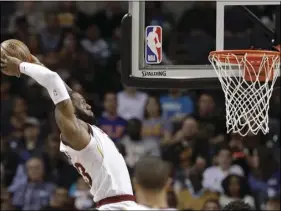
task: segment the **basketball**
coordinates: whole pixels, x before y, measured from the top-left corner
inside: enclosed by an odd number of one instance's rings
[[[12,56],[17,58],[21,60],[22,61],[28,62],[30,59],[30,52],[27,46],[22,42],[18,40],[14,39],[10,39],[10,40],[3,41],[1,44],[1,53],[2,51],[5,53],[9,56]]]

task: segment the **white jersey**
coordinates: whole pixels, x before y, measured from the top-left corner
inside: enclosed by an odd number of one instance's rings
[[[74,166],[83,177],[85,181],[89,184],[91,188],[90,191],[93,196],[94,201],[97,202],[103,199],[110,197],[121,195],[133,195],[133,191],[129,174],[126,164],[122,155],[120,154],[112,140],[100,129],[98,127],[89,125],[89,129],[91,130],[91,139],[88,145],[83,149],[79,151],[74,150],[70,147],[65,144],[61,141],[60,147],[60,151],[66,154],[71,161]],[[116,203],[114,204],[126,203],[135,207],[136,203],[132,201],[123,201],[125,202]],[[109,206],[110,204],[102,206],[98,209],[104,209],[104,206]]]

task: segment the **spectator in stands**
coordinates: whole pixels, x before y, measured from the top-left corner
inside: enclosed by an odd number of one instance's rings
[[[18,97],[14,99],[13,106],[12,114],[10,118],[10,127],[17,129],[22,129],[27,118],[28,118],[27,107],[25,99],[21,98],[22,97]]]
[[[120,141],[120,140],[125,134],[126,133],[127,121],[125,120],[117,114],[117,99],[116,94],[112,92],[109,92],[105,94],[104,99],[104,111],[101,117],[99,118],[98,123],[99,126],[115,143]]]
[[[162,118],[162,113],[160,103],[158,98],[156,97],[150,96],[148,99],[145,109],[145,115],[144,113],[145,118],[143,121],[143,127],[142,134],[144,138],[151,138],[156,140],[160,142],[163,136],[165,128],[165,123]]]
[[[186,116],[183,120],[181,125],[180,130],[178,130],[172,138],[171,143],[174,143],[186,141],[186,142],[191,143],[196,139],[199,133],[199,128],[198,121],[192,116]]]
[[[41,61],[43,58],[41,47],[39,42],[39,38],[37,34],[35,34],[30,36],[27,43],[26,44],[28,47],[30,51],[37,58]]]
[[[68,190],[64,188],[58,187],[55,191],[51,197],[50,202],[48,206],[42,208],[41,210],[50,210],[54,211],[67,210],[73,209],[72,202],[72,201],[68,195]]]
[[[270,211],[275,211],[280,210],[280,195],[278,195],[274,197],[270,197],[267,201],[265,205],[265,209],[263,210]]]
[[[218,150],[217,157],[217,161],[218,165],[215,165],[208,168],[204,171],[203,176],[203,187],[210,190],[211,191],[222,193],[223,189],[221,184],[224,178],[230,174],[236,174],[241,176],[245,175],[241,167],[237,165],[232,165],[232,159],[230,151],[231,150],[227,147],[223,146]]]
[[[94,57],[96,61],[102,64],[110,55],[108,43],[101,37],[100,31],[96,24],[93,24],[89,25],[86,32],[86,36],[85,38],[81,40],[81,43],[82,47]]]
[[[233,160],[233,164],[237,164],[238,165],[242,168],[244,172],[246,177],[248,176],[250,169],[248,162],[248,157],[247,151],[249,151],[249,150],[244,144],[246,141],[247,143],[247,137],[243,137],[238,134],[234,133],[231,133],[230,136],[229,145],[231,152]]]
[[[155,156],[160,156],[160,150],[159,145],[155,140],[151,139],[145,139],[141,136],[142,124],[140,120],[136,119],[131,119],[128,121],[128,125],[127,132],[128,130],[128,135],[124,137],[121,141],[125,149],[126,157],[125,155],[125,160],[127,164],[130,169],[133,169],[136,163],[141,157],[146,156],[152,155]]]
[[[118,57],[119,54],[120,56],[121,48],[122,48],[121,43],[121,27],[116,27],[113,32],[113,33],[110,44],[110,50],[112,54],[112,56],[117,57]]]
[[[184,182],[182,185],[182,190],[178,193],[179,199],[179,209],[186,209],[199,210],[210,200],[217,200],[219,196],[215,193],[213,193],[206,189],[202,187],[202,171],[196,173],[195,169],[194,169],[189,172],[189,176],[185,178]]]
[[[163,112],[162,115],[165,121],[166,120],[172,120],[182,116],[192,114],[194,111],[194,104],[191,98],[187,95],[183,96],[181,90],[177,89],[170,89],[168,95],[165,96],[165,95],[160,98],[161,107]]]
[[[86,28],[89,22],[88,20],[88,16],[85,14],[79,11],[79,10],[77,7],[77,2],[67,1],[61,1],[63,2],[59,2],[59,8],[58,19],[61,27],[65,29],[72,28],[76,30],[76,31],[81,30],[86,30]]]
[[[31,26],[27,29],[31,31],[29,32],[35,33],[39,32],[44,26],[44,12],[43,12],[37,9],[43,6],[39,4],[41,3],[30,1],[23,1],[18,5],[17,10],[11,17],[9,23],[9,30],[10,32],[14,32],[16,27],[16,18],[25,16],[28,23]]]
[[[40,125],[39,121],[35,118],[29,118],[25,121],[24,128],[23,142],[23,146],[20,150],[20,157],[23,162],[24,162],[31,158],[33,154],[41,148],[43,143],[39,136],[40,134]]]
[[[8,191],[7,189],[2,186],[1,187],[1,210],[4,210],[2,211],[7,210],[7,211],[10,210],[15,210],[15,206],[14,208],[11,201],[11,195]]]
[[[200,131],[202,131],[201,135],[205,135],[207,137],[203,137],[209,139],[209,142],[214,145],[218,144],[224,141],[225,137],[224,133],[225,129],[225,121],[222,114],[223,113],[220,108],[216,106],[216,103],[213,97],[210,93],[204,92],[199,97],[197,105],[197,110],[195,116],[198,121],[199,121],[200,127]]]
[[[203,211],[207,210],[205,211],[217,211],[221,210],[220,207],[219,202],[218,200],[210,199],[211,200],[207,200],[203,206],[201,210]]]
[[[105,7],[103,8],[95,14],[90,18],[90,22],[95,23],[97,24],[101,31],[102,36],[106,39],[111,38],[114,31],[116,27],[120,26],[121,20],[125,14],[125,12],[122,7],[121,2],[115,1],[110,1],[106,2]]]
[[[172,15],[165,7],[163,4],[163,2],[157,1],[149,1],[151,2],[146,2],[146,8],[145,6],[146,12],[145,10],[146,16],[146,20],[145,18],[146,23],[146,27],[148,25],[158,25],[162,27],[163,29],[163,33],[166,39],[163,40],[167,40],[169,37],[170,30],[172,29],[175,23],[174,17]],[[162,45],[165,46],[165,45],[166,44]]]
[[[62,45],[62,46],[59,53],[60,59],[60,65],[64,68],[62,69],[66,69],[69,75],[69,70],[71,71],[75,71],[75,69],[77,66],[78,58],[81,51],[82,50],[80,45],[79,44],[78,39],[75,33],[71,31],[67,32],[66,32],[63,38]],[[79,79],[81,78],[76,78]]]
[[[71,187],[69,193],[72,198],[74,198],[74,204],[76,209],[81,210],[85,210],[92,207],[94,202],[93,203],[92,197],[90,193],[89,185],[86,183],[82,177],[79,177],[76,182]]]
[[[8,137],[7,139],[9,143],[9,147],[15,150],[17,150],[23,145],[22,141],[23,135],[23,130],[24,124],[27,118],[28,118],[26,101],[22,98],[20,97],[16,97],[13,102],[12,111],[12,113],[10,117],[9,115],[9,119],[4,128],[3,129],[7,132],[2,132]]]
[[[13,102],[13,97],[10,92],[11,90],[11,83],[9,79],[3,76],[1,78],[0,90],[1,98],[1,134],[5,136],[9,134],[7,134],[8,132],[6,127],[7,125],[7,119],[9,119],[10,115],[11,115]]]
[[[15,26],[14,31],[10,34],[11,38],[20,40],[25,43],[28,43],[29,38],[30,34],[30,27],[26,16],[25,15],[21,15],[17,17],[16,16],[15,22]]]
[[[58,18],[57,14],[51,12],[46,14],[45,19],[46,24],[45,28],[42,29],[39,34],[40,40],[40,46],[42,47],[42,51],[45,53],[53,52],[54,51],[58,50],[60,43],[61,39],[61,35],[62,31],[60,27]]]
[[[249,184],[255,196],[259,202],[259,208],[264,205],[266,198],[278,196],[276,195],[280,193],[280,169],[279,165],[274,157],[273,150],[263,147],[254,150],[252,159],[251,160],[251,165],[252,169],[250,174],[248,178],[249,180]]]
[[[117,101],[118,105],[117,112],[118,110],[118,115],[127,120],[131,119],[132,118],[136,118],[142,120],[144,117],[145,106],[147,102],[148,96],[146,93],[137,90],[137,88],[124,86],[124,91],[119,92],[117,95]]]
[[[219,200],[221,208],[225,206],[229,203],[236,200],[242,200],[247,203],[254,209],[255,209],[255,203],[254,198],[250,195],[249,186],[247,182],[246,178],[245,178],[241,176],[230,174],[222,181],[222,185],[224,194],[221,195]]]
[[[177,169],[176,172],[180,174],[186,174],[183,172],[188,172],[192,166],[193,159],[195,155],[196,148],[195,147],[197,144],[197,138],[199,130],[198,129],[198,122],[191,116],[187,116],[183,121],[180,130],[176,132],[176,133],[171,139],[171,140],[166,141],[163,147],[163,157],[171,162],[175,165]]]
[[[11,149],[7,140],[2,137],[1,138],[1,149],[0,147],[1,153],[1,181],[2,187],[5,187],[10,185],[16,172],[17,166],[20,160],[18,153]]]
[[[216,15],[215,4],[212,2],[195,2],[195,4],[190,8],[186,9],[180,18],[178,22],[178,30],[185,33],[186,36],[192,34],[196,33],[198,35],[203,34],[207,34],[211,36],[215,37]],[[191,22],[187,20],[197,20]],[[200,18],[198,17],[203,17],[204,15],[204,18]]]
[[[8,189],[12,196],[12,205],[18,209],[25,210],[35,210],[33,211],[39,210],[43,207],[48,205],[51,196],[55,188],[54,184],[45,181],[44,178],[45,174],[44,173],[44,166],[42,160],[39,158],[33,157],[28,160],[26,164],[26,168],[28,176],[28,180],[23,181],[25,182],[14,180],[12,184]]]
[[[61,154],[59,150],[60,142],[60,138],[58,135],[54,134],[49,134],[49,135],[46,140],[46,144],[43,146],[38,154],[39,155],[41,156],[43,161],[44,161],[44,165],[46,174],[46,179],[55,183],[62,187],[64,187],[68,188],[76,179],[78,175],[77,174],[74,168],[70,165],[66,159],[63,154]]]

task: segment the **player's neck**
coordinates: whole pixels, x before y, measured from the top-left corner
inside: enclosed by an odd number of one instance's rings
[[[166,192],[164,191],[158,193],[146,191],[146,192],[141,193],[137,194],[137,201],[138,203],[151,208],[166,208],[168,207],[167,200]]]

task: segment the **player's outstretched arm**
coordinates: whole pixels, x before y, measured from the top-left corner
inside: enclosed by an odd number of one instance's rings
[[[83,122],[78,120],[75,115],[75,110],[67,90],[64,83],[58,74],[41,65],[34,64],[21,61],[13,57],[8,57],[1,59],[1,66],[2,72],[8,75],[13,76],[19,76],[21,73],[29,76],[35,80],[41,85],[46,88],[52,100],[56,106],[56,118],[57,124],[66,142],[68,142],[72,148],[76,150],[80,150],[84,148],[89,143],[90,139],[90,135],[87,130],[87,125]]]
[[[37,65],[46,66],[42,63],[41,63],[37,57],[31,54],[30,62],[34,64],[39,64]],[[66,88],[69,94],[71,91],[72,93],[72,89],[64,82]]]

